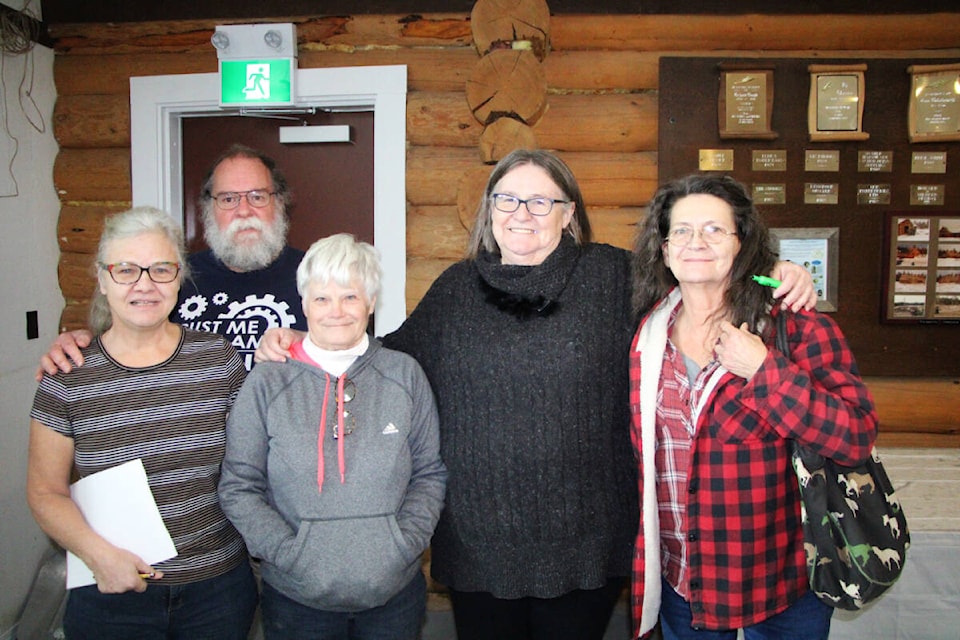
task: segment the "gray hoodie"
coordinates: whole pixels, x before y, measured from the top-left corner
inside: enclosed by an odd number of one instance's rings
[[[261,559],[262,579],[286,596],[307,606],[330,611],[360,611],[384,604],[410,582],[420,568],[419,557],[428,546],[443,505],[447,473],[439,454],[438,416],[432,392],[420,366],[408,355],[384,348],[373,339],[368,349],[343,374],[355,384],[356,395],[343,405],[357,425],[345,438],[333,438],[333,427],[337,422],[337,379],[317,366],[294,360],[259,363],[246,379],[228,419],[226,451],[219,488],[222,509],[241,533],[252,556]],[[323,459],[318,457],[318,441],[323,443]],[[321,414],[327,418],[321,430]]]

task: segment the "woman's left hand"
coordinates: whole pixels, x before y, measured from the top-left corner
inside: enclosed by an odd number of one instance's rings
[[[751,378],[759,369],[767,355],[768,349],[760,337],[750,332],[747,323],[743,323],[739,329],[726,320],[720,323],[720,331],[718,341],[715,347],[716,356],[721,365],[734,374],[746,379]]]

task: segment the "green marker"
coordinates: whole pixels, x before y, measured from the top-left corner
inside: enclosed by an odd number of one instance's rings
[[[766,286],[774,288],[777,288],[781,286],[782,282],[776,279],[767,276],[761,275],[753,275],[752,279],[762,286]]]

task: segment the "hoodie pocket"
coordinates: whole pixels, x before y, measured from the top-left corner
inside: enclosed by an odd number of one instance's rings
[[[297,600],[322,609],[341,611],[358,611],[382,605],[407,584],[417,569],[418,554],[413,553],[403,537],[394,514],[361,518],[303,521],[300,526],[288,566],[265,570],[264,577],[276,588]]]

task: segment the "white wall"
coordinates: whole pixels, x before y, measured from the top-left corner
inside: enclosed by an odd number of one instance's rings
[[[57,277],[59,254],[56,237],[59,203],[53,184],[53,166],[58,148],[53,136],[52,113],[56,95],[53,80],[53,51],[38,45],[29,54],[2,55],[2,100],[0,104],[0,561],[0,638],[10,638],[47,541],[31,517],[24,498],[29,410],[35,389],[34,374],[39,358],[55,337],[63,304]],[[38,311],[40,338],[29,341],[26,336],[26,312]],[[4,0],[4,4],[18,8],[23,4],[17,0]]]

